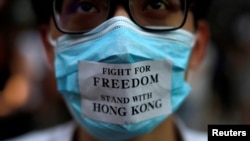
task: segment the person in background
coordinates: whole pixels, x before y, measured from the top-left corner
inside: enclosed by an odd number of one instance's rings
[[[214,1],[211,7],[213,10],[210,15],[208,19],[210,25],[211,35],[211,41],[217,52],[216,62],[213,74],[213,80],[212,84],[213,96],[214,101],[211,102],[213,113],[210,119],[216,123],[231,124],[229,123],[244,124],[250,124],[249,112],[250,104],[249,106],[250,92],[250,25],[250,1],[246,0],[241,0],[237,1],[231,0],[218,0]],[[216,106],[217,111],[214,112],[214,106]]]
[[[1,0],[0,3],[0,74],[0,140],[2,140],[15,137],[35,129],[41,129],[46,128],[69,119],[70,117],[65,110],[60,110],[65,108],[64,104],[58,94],[56,90],[54,78],[52,74],[49,70],[42,42],[37,29],[33,29],[32,23],[29,23],[30,19],[23,17],[32,17],[31,15],[27,15],[27,13],[31,13],[29,1],[19,0],[12,1],[12,0],[7,1]],[[23,5],[22,9],[17,6]],[[26,10],[22,10],[24,6]]]
[[[10,1],[2,0],[0,2],[0,63],[0,140],[7,138],[14,137],[29,131],[32,128],[30,114],[23,112],[18,111],[25,105],[30,91],[30,78],[25,69],[26,69],[27,64],[14,48],[14,37],[8,14],[9,14],[9,8],[13,1],[9,0]],[[17,128],[19,126],[24,128]]]
[[[123,0],[119,1],[111,0],[96,1],[92,0],[85,1],[65,0],[33,0],[33,4],[40,24],[40,33],[52,68],[54,68],[58,89],[75,119],[75,121],[46,130],[32,132],[12,140],[23,141],[36,140],[47,141],[51,140],[70,141],[94,141],[98,140],[107,141],[150,141],[154,140],[161,141],[197,141],[207,140],[207,136],[184,126],[174,113],[184,101],[191,89],[186,82],[189,70],[198,66],[204,56],[209,37],[209,30],[205,19],[206,11],[209,1],[183,0],[160,1],[156,0]]]

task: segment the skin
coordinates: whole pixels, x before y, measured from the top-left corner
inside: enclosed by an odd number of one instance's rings
[[[6,117],[14,113],[24,107],[24,106],[28,100],[30,91],[31,89],[31,85],[30,85],[33,80],[32,76],[30,74],[30,67],[26,59],[19,53],[14,51],[10,51],[11,55],[9,54],[7,50],[5,50],[6,47],[10,47],[11,49],[11,45],[7,43],[6,38],[3,36],[6,36],[6,33],[4,32],[1,33],[2,29],[0,32],[0,50],[2,51],[0,54],[0,69],[6,70],[5,69],[9,70],[10,75],[6,81],[3,87],[4,88],[0,90],[0,117]],[[10,65],[8,69],[3,67],[6,67],[5,62],[6,62]],[[6,56],[9,55],[11,56]],[[5,74],[0,74],[3,75]]]
[[[186,77],[188,74],[188,70],[192,69],[198,66],[205,54],[206,47],[208,42],[209,33],[208,31],[208,27],[205,21],[198,21],[198,26],[196,30],[195,31],[193,17],[191,12],[189,12],[187,21],[183,27],[183,29],[187,30],[191,32],[195,33],[197,39],[192,52],[189,62],[188,69],[186,73]],[[174,116],[171,116],[166,120],[154,130],[150,133],[130,140],[131,141],[150,141],[154,140],[161,141],[177,141],[181,139],[175,125],[174,120]],[[48,39],[46,35],[51,34],[52,38],[55,39],[61,35],[63,35],[56,28],[52,20],[51,21],[49,27],[45,25],[40,27],[40,32],[42,36],[41,36],[44,43],[48,58],[50,60],[51,64],[51,68],[53,69],[54,54],[51,46],[47,39]],[[80,141],[84,140],[91,141],[97,141],[97,139],[96,139],[87,133],[83,128],[79,127],[76,131],[75,138],[76,141]],[[130,18],[128,14],[122,5],[117,5],[116,8],[115,12],[113,16],[123,16],[129,18]]]

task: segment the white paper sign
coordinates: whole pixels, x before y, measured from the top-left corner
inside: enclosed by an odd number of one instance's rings
[[[89,62],[83,61],[79,62],[79,86],[82,97],[82,103],[83,115],[91,119],[116,124],[129,124],[136,123],[159,116],[171,113],[171,101],[170,97],[171,91],[171,81],[172,63],[168,60],[160,60],[156,61],[147,61],[131,64],[112,64],[93,62]]]

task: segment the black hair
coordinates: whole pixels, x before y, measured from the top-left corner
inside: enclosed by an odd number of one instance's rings
[[[210,6],[213,0],[191,0],[192,3],[190,9],[192,12],[194,16],[194,20],[196,21],[201,20],[207,20],[210,10]]]
[[[53,0],[31,0],[34,12],[35,12],[37,19],[37,23],[39,24],[43,24],[48,23],[50,18],[52,14],[53,9],[52,11]],[[209,9],[210,4],[212,0],[187,0],[187,1],[192,3],[191,10],[193,12],[195,21],[202,19],[206,19]]]
[[[52,9],[53,1],[54,0],[31,0],[33,10],[36,16],[36,20],[37,24],[45,24],[49,23],[50,18],[52,15],[53,7]]]
[[[244,22],[240,22],[245,18],[244,23],[247,23],[249,18],[250,12],[250,1],[248,0],[237,0],[237,2],[234,0],[216,0],[218,1],[214,1],[211,7],[212,7],[213,11],[212,10],[208,17],[208,21],[210,25],[211,34],[211,38],[213,41],[213,43],[218,44],[218,48],[219,47],[225,46],[227,51],[229,48],[229,46],[238,48],[237,43],[239,38],[244,36],[239,36],[239,30],[241,31],[245,31],[245,33],[249,33],[248,27],[246,24],[246,27],[242,26],[240,26],[244,28],[240,28],[239,24]]]

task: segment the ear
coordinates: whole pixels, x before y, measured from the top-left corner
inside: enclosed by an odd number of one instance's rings
[[[46,54],[49,64],[49,68],[52,70],[54,70],[54,51],[52,46],[48,40],[49,26],[50,25],[43,24],[45,25],[40,25],[39,30],[40,36],[43,43],[44,49],[45,47]]]
[[[189,66],[189,68],[193,69],[199,65],[203,59],[205,55],[209,40],[209,36],[210,36],[209,32],[209,28],[207,23],[208,22],[200,20],[202,21],[198,21],[197,27],[196,38],[196,42],[192,51],[192,53],[190,57]]]

